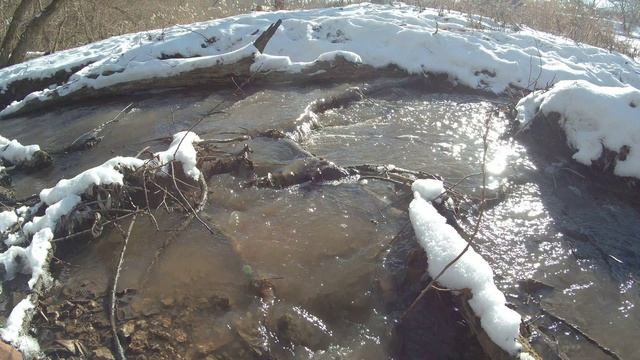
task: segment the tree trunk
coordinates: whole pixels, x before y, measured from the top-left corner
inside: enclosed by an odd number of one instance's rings
[[[52,2],[39,14],[31,19],[20,36],[17,43],[13,49],[6,65],[12,65],[20,62],[24,60],[27,51],[38,35],[42,32],[50,17],[57,12],[57,11],[66,0],[52,0]]]
[[[12,46],[17,36],[17,33],[20,25],[24,20],[30,8],[32,8],[36,0],[21,0],[14,12],[11,21],[0,46],[0,68],[6,66],[12,51]]]

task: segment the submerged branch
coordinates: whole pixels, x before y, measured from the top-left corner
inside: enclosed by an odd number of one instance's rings
[[[116,318],[116,311],[117,307],[116,296],[118,282],[121,272],[125,254],[132,230],[136,220],[136,215],[135,212],[132,219],[130,222],[128,229],[126,233],[122,232],[124,241],[116,269],[115,275],[114,277],[110,300],[110,322],[115,345],[116,353],[119,360],[126,360],[125,352],[119,339],[117,331]]]

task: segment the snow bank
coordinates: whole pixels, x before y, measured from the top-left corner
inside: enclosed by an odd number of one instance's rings
[[[626,158],[617,160],[614,169],[615,175],[640,178],[640,90],[631,86],[619,87],[598,86],[586,81],[563,81],[558,83],[548,91],[535,92],[520,100],[517,106],[518,118],[526,129],[538,113],[547,114],[554,112],[561,114],[560,125],[566,134],[568,146],[578,151],[572,157],[577,161],[588,166],[602,155],[603,148],[620,153],[626,153]]]
[[[0,135],[0,158],[12,164],[17,164],[22,162],[31,160],[34,153],[40,150],[40,147],[37,145],[31,145],[25,146],[21,144],[16,140],[10,140]]]
[[[119,36],[77,48],[59,52],[0,70],[0,92],[5,92],[13,82],[26,78],[37,79],[51,76],[60,70],[68,70],[80,64],[90,64],[73,74],[67,83],[30,94],[28,98],[46,98],[55,94],[63,96],[84,87],[100,88],[126,81],[170,76],[197,68],[232,62],[246,56],[257,56],[252,71],[276,71],[297,72],[319,61],[335,60],[339,56],[349,61],[381,68],[393,65],[412,74],[428,72],[448,74],[460,84],[499,93],[511,85],[523,88],[541,87],[554,81],[583,79],[602,86],[620,86],[628,84],[640,89],[640,65],[625,56],[526,28],[520,31],[492,30],[491,24],[485,23],[486,31],[469,27],[466,15],[455,13],[439,16],[437,10],[429,9],[420,12],[414,7],[402,4],[386,5],[359,4],[340,8],[255,13],[160,30]],[[251,45],[261,32],[280,18],[282,23],[262,55]],[[22,106],[22,102],[17,102],[0,112],[0,116],[8,115]]]
[[[0,254],[0,262],[6,271],[3,280],[13,280],[18,273],[31,274],[28,284],[32,290],[42,280],[45,287],[49,276],[47,270],[49,255],[52,248],[51,242],[57,224],[61,217],[70,213],[81,200],[81,195],[93,185],[123,184],[124,177],[122,170],[126,168],[135,169],[145,164],[144,160],[131,157],[115,157],[96,167],[89,169],[70,179],[62,179],[53,188],[45,189],[40,192],[41,203],[34,206],[31,210],[25,207],[0,213],[0,233],[5,233],[17,223],[22,222],[29,211],[34,211],[41,206],[47,205],[44,215],[35,217],[20,228],[8,234],[5,243],[12,245],[4,252]],[[33,311],[34,307],[30,300],[25,299],[14,308],[4,327],[0,329],[0,335],[4,341],[10,342],[29,357],[35,356],[40,351],[37,342],[25,333],[25,320],[30,318],[27,313]],[[153,154],[164,168],[171,161],[181,162],[186,174],[196,179],[201,175],[196,166],[197,154],[193,144],[201,140],[195,133],[186,131],[175,134],[168,150]],[[32,239],[27,247],[14,246],[16,244],[28,240]]]
[[[514,356],[520,349],[520,345],[516,340],[519,334],[519,329],[521,318],[519,314],[505,306],[506,300],[501,291],[497,289],[493,281],[493,273],[488,263],[471,248],[451,267],[446,271],[437,282],[450,289],[471,289],[472,297],[469,303],[475,314],[480,317],[482,327],[494,343]],[[446,219],[440,215],[430,202],[441,194],[444,189],[441,181],[435,180],[418,180],[413,183],[414,199],[411,203],[409,209],[411,222],[419,242],[424,249],[428,257],[428,273],[434,278],[445,266],[462,252],[467,243],[458,233],[455,229],[446,223]]]

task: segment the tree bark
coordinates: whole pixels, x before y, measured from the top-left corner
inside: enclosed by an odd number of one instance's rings
[[[29,9],[32,8],[36,0],[21,0],[14,12],[11,21],[0,46],[0,68],[6,66],[12,51],[12,46],[16,37],[20,25],[24,20]]]
[[[38,34],[41,33],[50,17],[57,12],[57,11],[66,0],[52,0],[52,2],[39,14],[31,19],[20,36],[17,43],[13,49],[6,65],[12,65],[20,62],[24,60],[27,50],[34,42]]]

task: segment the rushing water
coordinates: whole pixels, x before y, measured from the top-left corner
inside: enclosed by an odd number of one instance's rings
[[[160,139],[191,126],[213,107],[224,112],[207,116],[195,129],[202,137],[229,137],[255,130],[313,128],[299,143],[305,150],[341,165],[385,164],[442,175],[450,184],[481,170],[485,130],[488,123],[488,196],[495,199],[487,210],[474,245],[493,267],[496,281],[511,303],[548,337],[557,340],[559,349],[572,358],[601,358],[604,354],[558,318],[577,326],[582,332],[626,358],[636,357],[635,336],[640,333],[639,291],[636,279],[640,273],[640,220],[637,209],[591,184],[561,159],[543,159],[505,135],[509,121],[498,111],[502,101],[473,95],[426,93],[422,90],[393,87],[349,105],[325,111],[312,119],[302,115],[311,101],[344,91],[347,85],[312,88],[277,88],[256,90],[243,96],[197,91],[149,95],[72,107],[0,123],[0,133],[27,143],[37,143],[49,151],[62,149],[83,133],[112,118],[131,101],[133,108],[104,130],[104,138],[93,150],[55,155],[56,165],[51,170],[13,176],[18,197],[26,196],[117,155],[132,155],[148,145],[154,150],[165,146]],[[141,220],[133,234],[120,287],[139,290],[124,308],[124,318],[166,312],[168,304],[183,306],[173,313],[176,324],[188,323],[184,356],[192,357],[208,348],[231,346],[235,337],[255,340],[279,358],[389,358],[395,354],[391,336],[398,314],[389,310],[384,284],[385,272],[394,272],[383,261],[385,247],[406,224],[407,194],[387,183],[376,181],[303,185],[281,190],[247,188],[235,177],[225,174],[210,179],[210,202],[201,216],[217,230],[212,236],[196,221],[180,234],[173,231],[183,219],[175,214],[159,215],[160,232],[147,220]],[[59,248],[68,265],[60,274],[61,280],[72,288],[91,284],[100,292],[106,289],[122,239],[114,231],[92,242],[77,241]],[[264,172],[281,167],[306,154],[291,140],[256,139],[249,142],[256,169]],[[274,285],[277,304],[265,311],[247,288],[248,278],[269,279]],[[229,312],[201,311],[194,303],[212,297],[229,303]],[[458,190],[477,198],[482,181],[480,176],[471,176],[459,185]],[[289,347],[273,339],[285,323],[303,329],[288,337],[295,346]],[[544,284],[544,291],[530,290],[522,280],[532,279]],[[471,228],[475,219],[473,211],[462,227]],[[226,145],[228,150],[239,149],[244,143]]]

